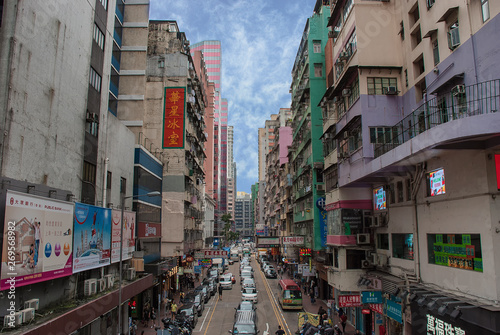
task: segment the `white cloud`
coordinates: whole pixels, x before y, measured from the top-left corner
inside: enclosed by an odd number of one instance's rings
[[[263,126],[270,115],[278,113],[280,108],[290,107],[290,94],[291,72],[306,21],[312,14],[316,0],[194,0],[184,1],[150,0],[150,14],[152,20],[176,20],[180,29],[193,44],[205,40],[220,40],[222,48],[222,62],[221,85],[222,97],[228,100],[229,124],[234,126],[234,156],[237,166],[237,183],[239,191],[250,192],[250,186],[258,181],[258,128]]]

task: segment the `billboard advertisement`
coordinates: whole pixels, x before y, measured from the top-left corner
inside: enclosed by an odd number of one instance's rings
[[[73,272],[75,273],[104,266],[110,264],[111,252],[111,209],[98,207],[80,203],[75,203],[74,217],[73,262]]]
[[[9,288],[8,279],[14,278],[17,287],[66,276],[72,273],[73,204],[56,200],[13,191],[7,191],[6,200],[1,273],[0,290]]]
[[[136,213],[132,211],[124,211],[123,238],[122,260],[131,259],[135,250],[136,219]],[[121,210],[112,210],[112,242],[111,259],[111,263],[119,262],[120,258],[120,248],[121,216]]]
[[[164,112],[163,123],[163,139],[162,148],[184,148],[185,113],[186,87],[171,87],[169,88],[165,88]]]

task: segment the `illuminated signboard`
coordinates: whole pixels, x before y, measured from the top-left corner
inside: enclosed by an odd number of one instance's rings
[[[457,268],[476,271],[483,272],[482,256],[480,234],[427,234],[429,264],[434,264]]]
[[[299,253],[300,256],[311,256],[311,249],[309,248],[300,248]]]
[[[439,169],[429,173],[427,177],[428,181],[428,186],[427,184],[428,190],[428,196],[434,196],[438,195],[445,194],[445,184],[444,169]]]
[[[447,334],[466,335],[466,331],[460,328],[461,327],[454,326],[432,315],[427,314],[427,334]]]
[[[496,154],[495,157],[495,166],[497,182],[497,189],[500,190],[500,154]]]
[[[373,190],[373,194],[374,208],[376,210],[385,210],[387,209],[386,204],[386,193],[383,187],[380,187]]]
[[[185,112],[185,101],[186,91],[185,87],[173,87],[169,88],[165,88],[164,117],[163,118],[163,139],[162,148],[184,148]]]

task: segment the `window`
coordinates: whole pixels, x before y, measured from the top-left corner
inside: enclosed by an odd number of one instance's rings
[[[334,261],[333,263],[335,268],[339,268],[339,264],[338,257],[339,252],[338,248],[334,248],[333,253],[333,261]]]
[[[120,180],[120,193],[122,194],[126,194],[126,178],[121,177]]]
[[[316,53],[321,53],[321,41],[319,40],[314,40],[313,43],[313,52]]]
[[[438,41],[436,38],[436,40],[432,42],[433,54],[434,61],[434,65],[437,65],[440,61],[439,54]]]
[[[427,238],[428,258],[429,264],[433,264],[469,270],[483,272],[481,243],[480,234],[458,234],[452,233],[450,234],[427,234]]]
[[[162,58],[162,60],[159,60],[158,65],[159,68],[164,68],[165,66],[165,62]]]
[[[416,48],[421,42],[422,40],[421,29],[419,24],[416,29],[411,33],[411,37],[412,49]]]
[[[400,31],[399,33],[401,37],[401,40],[404,41],[405,37],[404,21],[401,21],[400,24]]]
[[[315,77],[322,77],[322,63],[315,63],[314,66],[314,73]]]
[[[389,250],[389,234],[377,234],[377,247],[378,249]]]
[[[101,90],[101,76],[95,71],[93,67],[91,67],[90,70],[90,82],[89,80],[90,85],[96,89],[99,93]]]
[[[346,252],[346,269],[360,269],[361,267],[362,262],[365,258],[365,251],[363,250],[355,250],[347,249]]]
[[[107,10],[108,2],[108,0],[99,0],[100,4],[101,3],[105,10]]]
[[[349,108],[358,100],[359,96],[359,79],[357,78],[355,82],[352,85],[351,89],[351,93],[348,97],[347,100],[348,104],[348,108]]]
[[[428,10],[429,9],[434,5],[435,1],[436,0],[428,0],[426,1],[427,5]]]
[[[419,76],[425,72],[425,71],[423,55],[422,53],[413,63],[414,73],[415,78],[419,77]]]
[[[100,48],[102,50],[104,50],[105,37],[101,30],[99,28],[95,22],[94,25],[94,31],[93,38],[94,40]]]
[[[412,194],[411,179],[406,179],[406,201],[411,201],[412,199]]]
[[[379,95],[386,94],[386,91],[387,93],[389,87],[395,87],[397,92],[397,78],[388,78],[372,77],[368,77],[367,79],[368,93],[370,95]]]
[[[394,183],[392,183],[388,185],[387,193],[388,192],[389,201],[391,204],[395,203],[395,188]]]
[[[353,5],[353,0],[347,0],[343,8],[343,14],[342,18],[344,23],[347,19],[347,18],[351,11],[354,4]]]
[[[449,47],[452,51],[460,45],[459,24],[458,21],[456,21],[456,22],[451,25],[450,25],[448,33],[448,41]]]
[[[482,16],[483,22],[487,21],[490,17],[489,6],[489,0],[481,0],[481,6]]]
[[[88,182],[92,184],[95,184],[96,176],[96,166],[86,161],[84,161],[83,174],[83,181]]]
[[[392,254],[394,258],[398,258],[403,259],[412,260],[414,259],[413,242],[413,234],[392,234],[392,250],[393,248]]]
[[[396,184],[397,198],[397,202],[399,203],[404,201],[404,194],[403,183],[402,181],[398,181]]]
[[[409,86],[408,71],[406,68],[404,72],[405,74],[405,84],[407,88]]]
[[[87,118],[86,121],[86,126],[85,128],[88,133],[96,137],[98,136],[98,131],[99,127],[98,116],[97,118],[91,117],[93,118]]]
[[[415,4],[415,5],[409,13],[409,20],[410,22],[409,27],[411,28],[419,19],[420,18],[419,11],[418,3]]]
[[[112,172],[108,171],[107,172],[107,181],[106,179],[107,184],[106,186],[107,190],[111,190],[112,182]]]
[[[391,131],[391,127],[371,127],[370,130],[370,143],[377,143],[381,144],[386,143],[385,140],[387,135],[384,134],[389,134],[389,138]],[[391,141],[387,142],[391,144]]]

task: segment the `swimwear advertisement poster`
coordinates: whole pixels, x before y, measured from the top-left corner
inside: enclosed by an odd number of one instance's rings
[[[74,251],[73,264],[73,273],[100,267],[110,264],[111,254],[111,209],[98,207],[80,203],[75,203],[74,220],[74,238],[73,247]]]
[[[440,169],[429,173],[429,177],[428,178],[429,180],[430,196],[434,196],[438,195],[445,194],[445,185],[444,170]]]
[[[124,211],[123,238],[122,260],[131,259],[135,250],[136,219],[136,213],[131,211]],[[119,262],[120,258],[120,248],[121,218],[121,210],[112,210],[112,244],[111,263]]]
[[[16,287],[22,286],[71,275],[72,271],[73,215],[74,207],[73,203],[66,202],[8,190],[6,196],[5,217],[2,256],[0,289],[4,290],[10,287],[9,280],[14,278]]]

